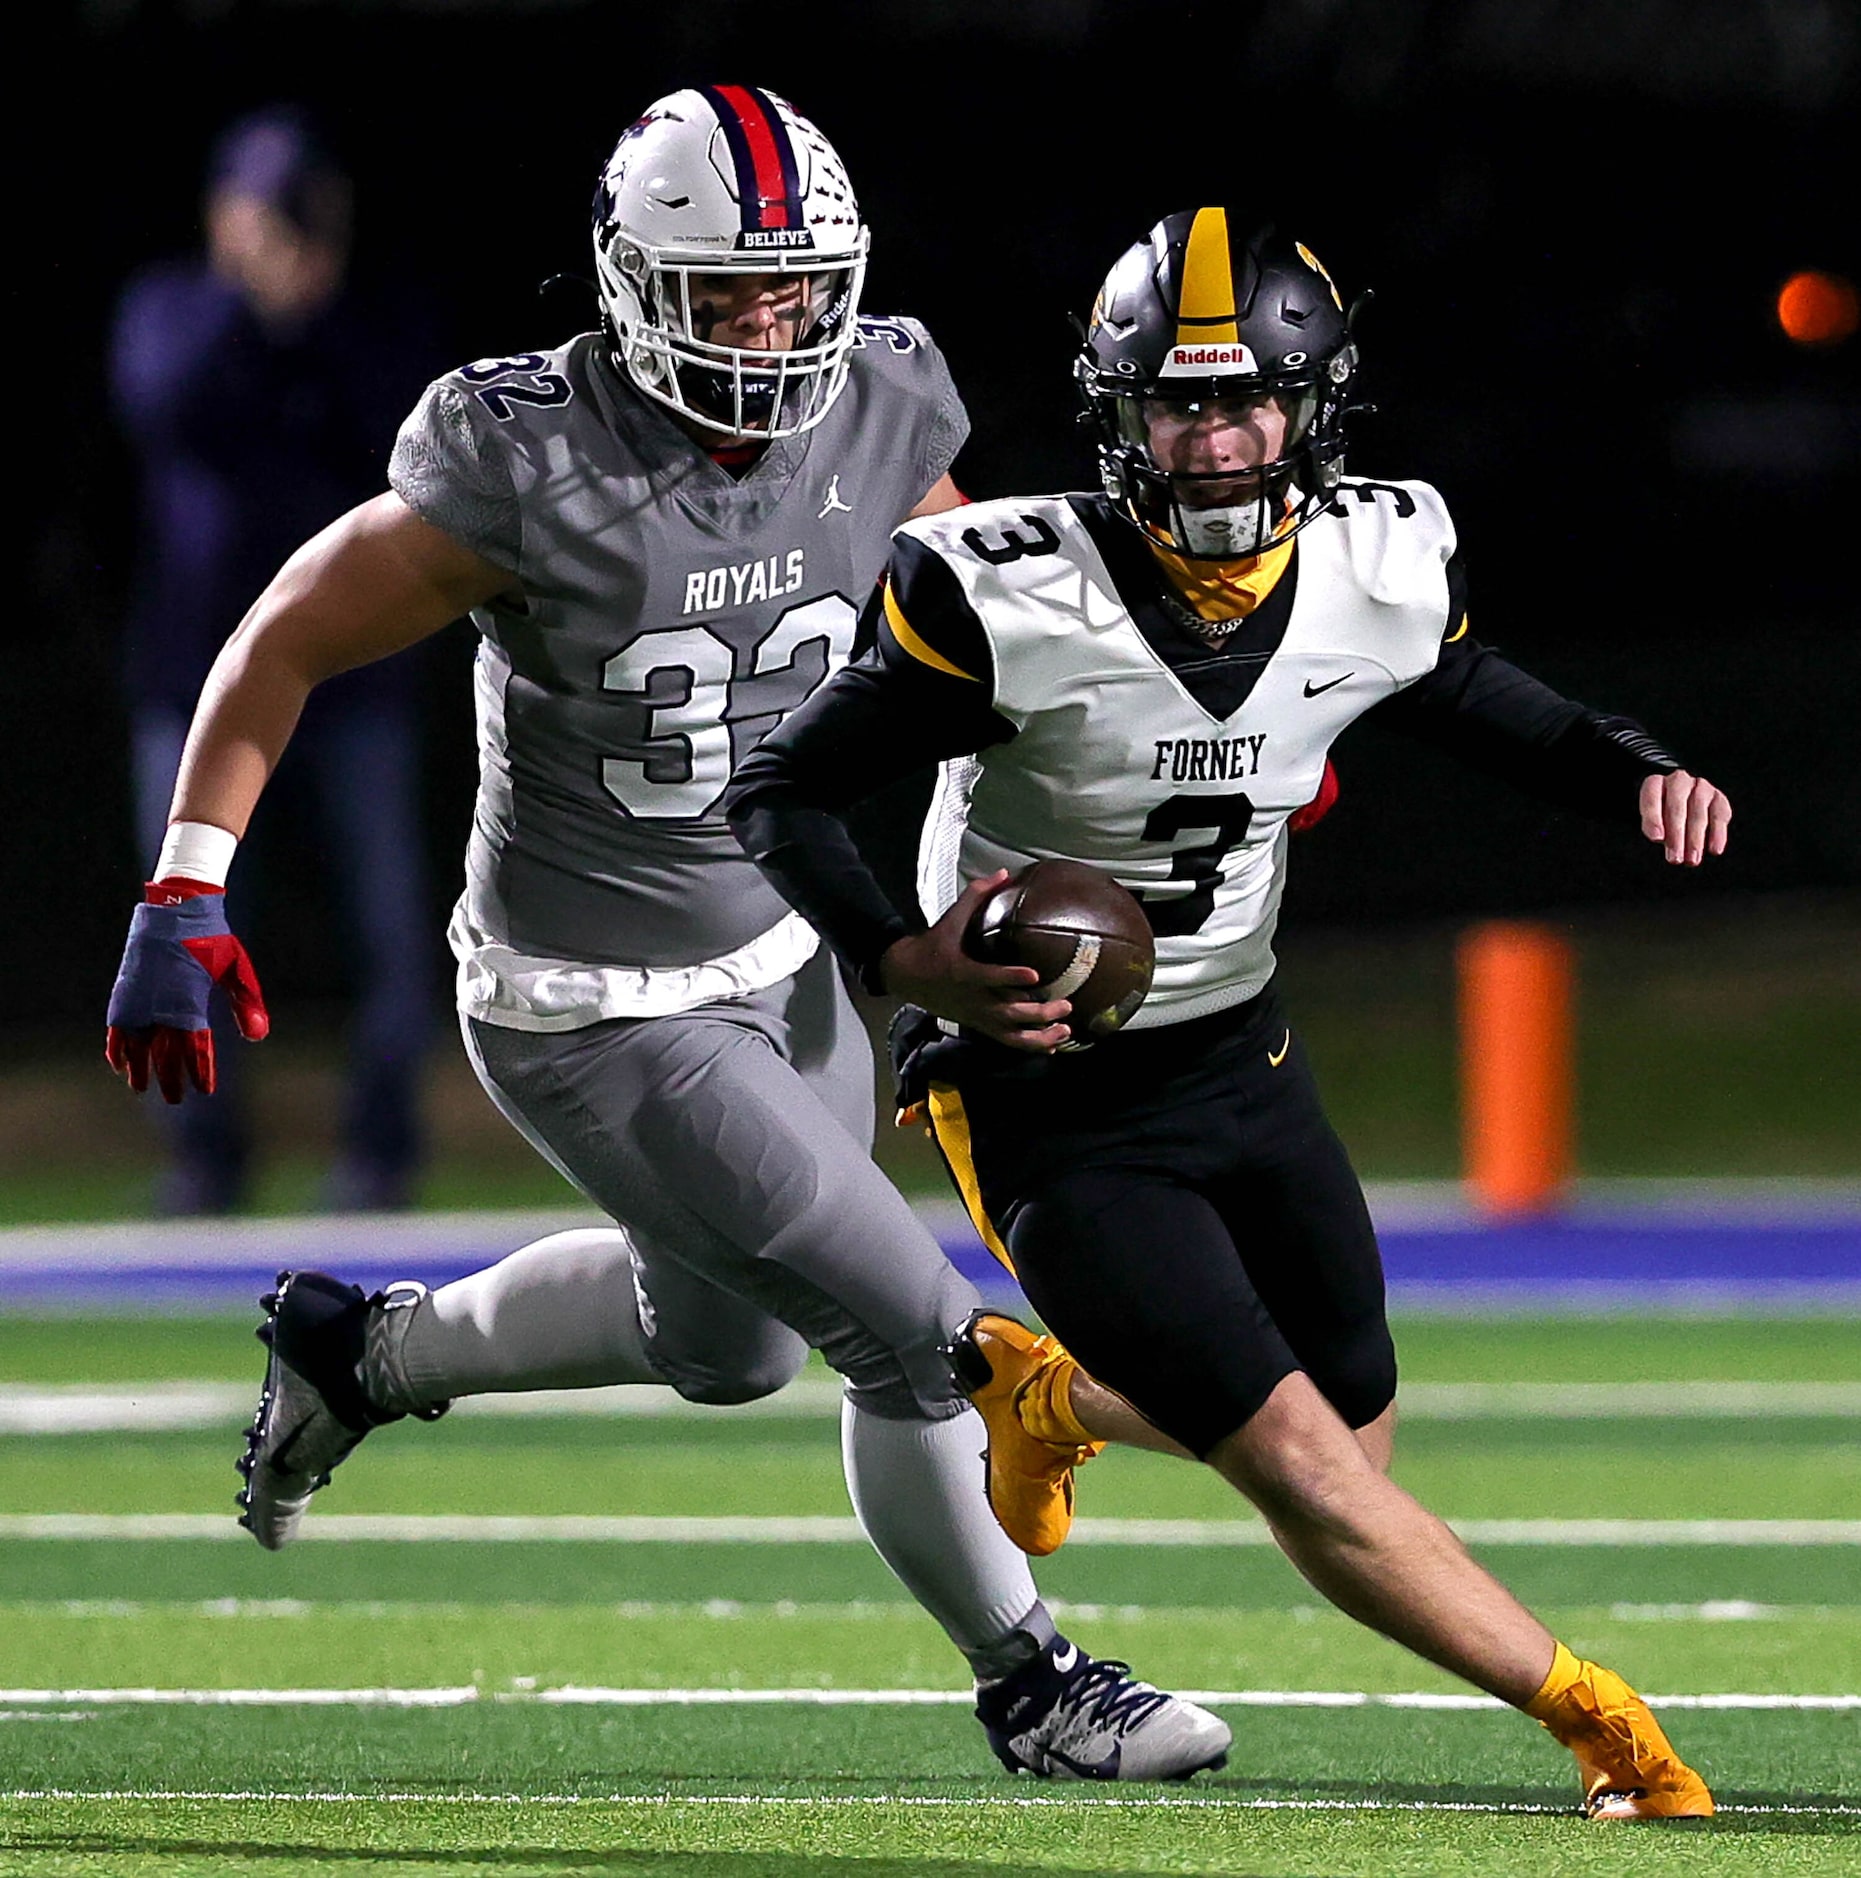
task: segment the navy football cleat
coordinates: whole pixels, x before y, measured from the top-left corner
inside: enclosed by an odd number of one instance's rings
[[[371,1317],[392,1305],[388,1294],[365,1295],[360,1288],[316,1271],[282,1272],[275,1291],[260,1300],[268,1318],[255,1333],[268,1346],[269,1356],[260,1401],[236,1467],[248,1484],[237,1496],[241,1523],[268,1549],[280,1549],[295,1536],[313,1493],[328,1483],[332,1471],[372,1428],[401,1418],[400,1412],[382,1409],[369,1398],[360,1378]],[[445,1411],[443,1404],[418,1412],[430,1420]],[[395,1287],[412,1293],[407,1302],[423,1294],[423,1287]]]
[[[1232,1738],[1230,1728],[1214,1714],[1131,1677],[1126,1662],[1093,1659],[1058,1635],[1035,1658],[1008,1677],[978,1689],[976,1713],[1000,1762],[1010,1771],[1060,1779],[1177,1781],[1224,1764]]]

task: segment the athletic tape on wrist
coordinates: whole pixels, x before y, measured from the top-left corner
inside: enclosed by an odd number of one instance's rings
[[[178,876],[224,889],[239,838],[215,825],[180,820],[168,826],[151,879],[162,880]]]

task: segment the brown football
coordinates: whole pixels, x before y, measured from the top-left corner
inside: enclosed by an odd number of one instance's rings
[[[1071,1004],[1069,1049],[1080,1049],[1115,1032],[1136,1012],[1150,989],[1155,960],[1154,936],[1142,906],[1117,880],[1095,867],[1065,859],[1047,859],[1026,866],[985,900],[965,931],[964,948],[973,957],[991,964],[1024,965],[1040,973],[1039,996],[1044,1000],[1067,998]]]

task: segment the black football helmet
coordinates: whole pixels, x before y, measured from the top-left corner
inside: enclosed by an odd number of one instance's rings
[[[1330,276],[1310,250],[1267,225],[1237,221],[1225,208],[1209,207],[1168,215],[1116,262],[1099,291],[1075,368],[1108,499],[1159,546],[1193,559],[1235,559],[1286,540],[1324,510],[1340,477],[1357,355],[1352,320]],[[1246,472],[1170,473],[1156,461],[1151,422],[1161,408],[1192,416],[1196,406],[1218,399],[1244,408],[1272,403],[1285,423],[1278,455]]]

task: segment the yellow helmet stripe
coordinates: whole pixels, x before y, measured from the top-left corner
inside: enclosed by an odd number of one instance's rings
[[[886,622],[901,648],[912,657],[932,668],[974,682],[979,682],[975,677],[938,653],[910,626],[896,600],[889,579],[883,590],[883,605]]]
[[[1196,213],[1185,252],[1178,318],[1177,345],[1239,343],[1239,339],[1227,216],[1223,208],[1203,208]]]

